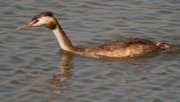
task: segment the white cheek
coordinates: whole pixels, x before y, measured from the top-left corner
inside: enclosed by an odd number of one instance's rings
[[[47,17],[44,17],[40,18],[38,22],[32,26],[45,26],[48,19]]]
[[[33,25],[34,26],[45,26],[46,22],[39,21],[39,22]]]

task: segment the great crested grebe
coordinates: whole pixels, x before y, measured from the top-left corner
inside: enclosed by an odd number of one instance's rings
[[[131,56],[135,56],[144,54],[157,50],[162,50],[167,48],[169,46],[165,43],[155,42],[144,39],[138,38],[128,38],[113,40],[97,46],[93,46],[82,48],[74,47],[71,42],[68,38],[63,30],[56,19],[53,15],[52,12],[42,12],[34,17],[29,23],[18,28],[16,29],[19,30],[24,29],[29,27],[44,26],[52,30],[56,37],[59,43],[61,48],[64,50],[72,52],[77,54],[89,56],[98,57],[104,56],[105,57],[115,57],[119,58]]]

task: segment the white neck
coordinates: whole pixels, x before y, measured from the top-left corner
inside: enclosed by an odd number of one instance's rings
[[[52,30],[56,37],[59,43],[60,47],[64,50],[68,51],[72,51],[73,47],[73,46],[71,42],[66,35],[60,26],[57,26],[56,28]]]

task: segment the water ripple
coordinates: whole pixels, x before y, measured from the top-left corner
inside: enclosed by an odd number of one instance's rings
[[[0,89],[1,93],[0,98],[1,102],[50,102],[48,101],[57,102],[141,102],[178,102],[180,95],[179,89],[180,87],[180,72],[179,68],[180,52],[180,39],[179,32],[180,20],[179,11],[180,9],[179,0],[164,1],[164,0],[153,1],[147,0],[101,0],[97,1],[91,0],[79,0],[75,1],[69,0],[50,0],[52,1],[44,0],[45,1],[39,0],[11,0],[7,1],[0,1],[0,5],[1,15],[0,19],[1,23],[0,28],[0,48],[0,72],[1,76],[0,81],[1,88]],[[60,48],[57,41],[52,32],[45,28],[31,28],[20,31],[16,31],[16,28],[30,21],[34,15],[43,11],[52,11],[69,38],[70,38],[74,45],[81,46],[87,46],[99,44],[114,39],[128,37],[138,37],[172,43],[171,47],[169,50],[158,53],[154,53],[135,58],[117,59],[98,59],[81,56],[66,52],[59,51]]]

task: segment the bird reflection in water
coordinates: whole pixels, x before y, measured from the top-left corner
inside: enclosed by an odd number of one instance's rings
[[[72,76],[72,72],[71,74],[70,69],[72,68],[71,63],[72,58],[73,60],[73,56],[71,52],[63,51],[60,52],[64,52],[63,53],[60,64],[59,69],[60,67],[60,72],[54,74],[53,78],[52,79],[52,80],[59,81],[64,81],[68,79]]]
[[[72,69],[71,62],[71,61],[73,58],[73,56],[71,52],[63,51],[61,49],[62,56],[60,61],[59,68],[60,71],[56,73],[55,72],[52,78],[45,81],[45,84],[50,87],[52,88],[49,88],[51,92],[58,94],[64,93],[63,92],[62,90],[67,87],[68,87],[68,84],[65,82],[63,81],[65,81],[71,77],[72,75],[71,71],[69,70]]]

